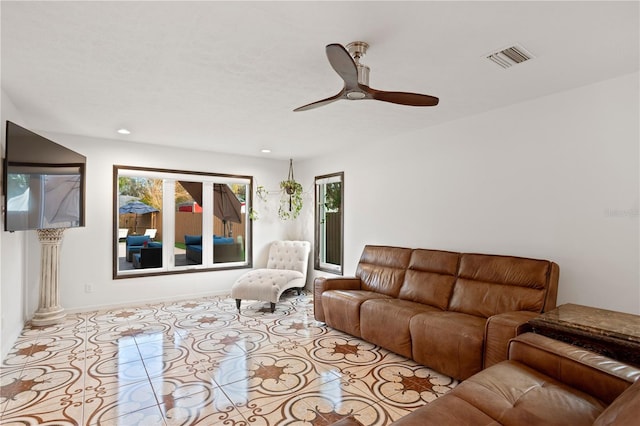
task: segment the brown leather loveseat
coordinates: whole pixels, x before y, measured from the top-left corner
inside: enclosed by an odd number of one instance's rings
[[[526,330],[527,321],[542,312],[555,308],[559,273],[558,265],[549,261],[506,256],[461,253],[444,251],[368,245],[364,249],[354,278],[316,278],[314,284],[314,317],[331,327],[351,334],[405,356],[442,373],[458,379],[465,379],[487,367],[507,359],[507,346],[510,339]]]
[[[531,333],[525,333],[513,339],[509,346],[509,359],[482,371],[469,378],[445,395],[394,422],[392,426],[422,426],[426,425],[449,426],[467,425],[482,426],[560,425],[629,426],[640,424],[640,368],[626,364],[569,344]]]

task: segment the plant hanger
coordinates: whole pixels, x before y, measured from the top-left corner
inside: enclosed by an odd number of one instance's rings
[[[303,204],[302,196],[303,188],[301,184],[295,181],[293,166],[293,160],[290,158],[289,169],[287,179],[280,182],[280,187],[283,192],[278,213],[281,219],[285,220],[290,219],[295,219],[299,214]]]

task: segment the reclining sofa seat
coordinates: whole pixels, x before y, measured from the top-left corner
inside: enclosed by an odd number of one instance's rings
[[[543,311],[555,308],[559,270],[558,265],[549,261],[506,256],[462,253],[434,250],[379,246],[365,246],[354,278],[316,278],[314,300],[315,318],[330,326],[386,348],[458,379],[464,379],[489,366],[506,359],[508,340],[526,330],[526,322]]]
[[[531,333],[524,333],[510,340],[508,359],[474,375],[457,386],[453,390],[394,422],[391,426],[422,426],[426,425],[449,426],[467,425],[488,426],[517,426],[524,425],[565,426],[637,426],[640,409],[640,368],[545,336]]]

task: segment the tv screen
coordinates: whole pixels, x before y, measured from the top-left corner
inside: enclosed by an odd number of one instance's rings
[[[66,228],[84,226],[84,181],[85,157],[15,124],[7,121],[6,144],[6,155],[4,171],[5,217],[5,231],[12,231],[53,228]]]

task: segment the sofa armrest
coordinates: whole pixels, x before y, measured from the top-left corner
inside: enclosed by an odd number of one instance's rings
[[[539,313],[528,311],[515,311],[495,315],[488,318],[485,327],[485,334],[484,338],[485,344],[483,362],[483,369],[507,359],[508,355],[508,348],[509,340],[521,334],[531,330],[528,321],[540,314]]]
[[[519,362],[597,398],[609,404],[615,399],[640,377],[640,368],[626,364],[573,345],[552,339],[542,335],[531,333],[525,333],[511,340],[509,344],[509,359]]]
[[[335,278],[317,277],[314,281],[314,315],[316,320],[323,322],[325,322],[325,318],[322,303],[322,292],[329,290],[356,290],[361,288],[361,282],[360,278],[350,277],[352,278]]]

